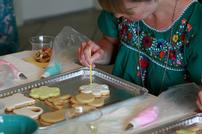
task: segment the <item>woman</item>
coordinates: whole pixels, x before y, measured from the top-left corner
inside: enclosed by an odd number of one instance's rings
[[[18,45],[18,36],[16,23],[14,11],[13,5],[13,1],[11,0],[1,0],[0,3],[0,55],[3,55],[11,53],[16,52],[19,46]]]
[[[202,20],[201,14],[202,10],[202,6],[197,0],[99,0],[100,4],[104,9],[98,19],[98,25],[104,37],[95,43],[91,41],[83,42],[78,50],[78,57],[82,65],[88,66],[92,65],[95,66],[95,63],[104,64],[109,64],[115,55],[116,58],[113,70],[113,74],[139,85],[146,87],[151,94],[157,95],[171,86],[188,82],[196,82],[197,84],[201,84],[202,70]]]

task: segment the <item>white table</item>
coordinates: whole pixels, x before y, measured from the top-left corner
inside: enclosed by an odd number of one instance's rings
[[[106,133],[106,131],[111,134],[114,133],[130,133],[134,131],[124,132],[123,129],[130,118],[131,117],[135,115],[140,111],[154,102],[157,98],[157,97],[150,95],[148,95],[143,97],[139,97],[135,99],[131,99],[120,104],[109,107],[103,110],[105,114],[102,120],[102,124],[105,124],[105,128],[99,128],[98,126],[98,133],[102,134]],[[28,78],[28,80],[20,81],[16,81],[7,87],[0,88],[0,90],[5,90],[2,88],[8,88],[14,86],[16,86],[22,84],[39,79],[41,74],[43,73],[43,69],[41,68],[36,67],[36,66],[29,63],[25,65],[25,62],[22,66],[22,63],[25,61],[21,60],[26,57],[31,56],[32,52],[30,51],[21,51],[23,52],[16,53],[9,55],[6,56],[10,56],[6,58],[14,59],[13,64],[14,64],[19,67],[19,65],[22,72],[27,72]],[[80,132],[84,133],[86,132],[77,126],[76,128],[74,123],[74,125],[73,125],[67,121],[66,121],[58,126],[57,125],[43,130],[38,130],[37,133],[40,134],[59,134],[80,133]],[[75,69],[82,67],[81,66],[75,63],[68,63],[64,71],[69,71]],[[109,69],[105,68],[101,67],[101,69],[107,70]],[[113,123],[117,123],[116,125],[117,126],[112,126]],[[30,70],[29,72],[29,68],[36,69],[34,70]],[[14,61],[18,59],[18,64]],[[37,73],[31,73],[30,71],[35,72],[39,72]],[[116,122],[115,118],[119,121]],[[160,121],[161,123],[166,121]],[[0,57],[0,58],[4,58],[5,57]],[[121,131],[117,131],[115,130],[120,130]],[[155,123],[158,124],[158,122]]]

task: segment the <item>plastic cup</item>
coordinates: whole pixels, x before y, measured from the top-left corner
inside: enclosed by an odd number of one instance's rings
[[[49,62],[52,54],[52,50],[53,46],[54,37],[50,36],[42,35],[38,35],[40,36],[34,36],[30,38],[30,42],[32,46],[32,51],[34,51],[33,56],[34,59],[38,62],[45,63]]]

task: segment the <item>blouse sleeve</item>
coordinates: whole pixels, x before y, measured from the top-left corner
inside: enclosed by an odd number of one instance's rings
[[[200,34],[196,35],[196,36],[190,44],[190,49],[189,47],[187,54],[188,52],[187,62],[188,60],[187,65],[187,70],[188,70],[191,81],[195,82],[200,85],[202,85],[202,80],[201,82],[202,78],[202,28],[200,31]]]
[[[192,20],[191,22],[193,30],[194,31],[193,34],[194,35],[190,41],[190,43],[186,53],[187,53],[187,69],[189,73],[190,79],[191,81],[195,82],[200,85],[202,85],[202,50],[202,18],[200,17],[201,15],[202,9],[202,5],[198,3],[197,4],[194,10],[193,11],[193,15],[191,20]]]
[[[113,15],[113,14],[103,10],[99,16],[98,21],[98,26],[101,32],[105,35],[110,37],[117,38],[118,34],[117,23],[116,19]]]

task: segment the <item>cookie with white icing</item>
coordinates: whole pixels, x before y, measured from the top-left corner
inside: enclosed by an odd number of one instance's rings
[[[34,119],[38,119],[39,116],[43,113],[43,109],[41,107],[33,106],[27,106],[29,107],[25,107],[18,109],[16,109],[12,112],[19,115],[24,115],[30,117]]]
[[[10,96],[3,98],[0,99],[0,102],[4,104],[5,106],[5,110],[9,112],[15,110],[13,109],[20,108],[26,106],[35,104],[35,100],[31,98],[27,97],[20,93],[15,93],[17,94],[14,94]]]
[[[96,97],[101,97],[103,95],[109,95],[110,93],[109,86],[105,84],[101,84],[94,83],[87,85],[83,85],[79,87],[79,89],[82,93],[86,93],[87,94],[91,93]]]

